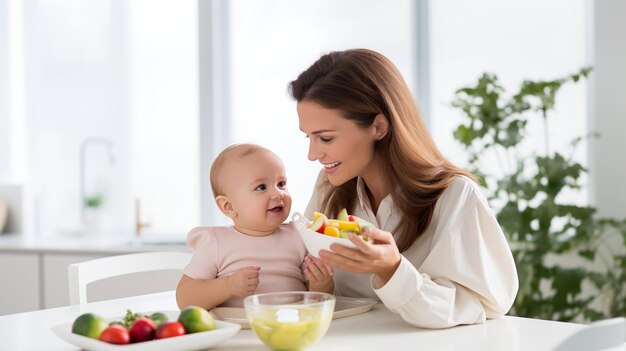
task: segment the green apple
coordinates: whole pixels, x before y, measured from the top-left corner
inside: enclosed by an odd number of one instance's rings
[[[95,314],[91,313],[85,313],[76,318],[72,326],[72,333],[73,333],[88,337],[95,339],[98,339],[102,331],[104,331],[108,326],[107,321],[103,318]]]
[[[216,327],[216,322],[207,310],[201,307],[197,306],[188,306],[182,310],[178,318],[178,322],[182,323],[187,333],[191,333],[202,332],[215,329]]]
[[[340,210],[337,217],[337,220],[342,221],[349,221],[349,216],[346,208],[344,208]]]

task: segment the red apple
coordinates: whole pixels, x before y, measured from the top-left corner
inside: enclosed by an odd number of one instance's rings
[[[142,317],[135,320],[129,329],[130,339],[132,343],[152,340],[155,338],[155,334],[156,326],[154,322],[148,318]]]
[[[309,229],[323,234],[325,229],[327,225],[327,218],[322,215],[313,221],[313,222],[309,228]]]

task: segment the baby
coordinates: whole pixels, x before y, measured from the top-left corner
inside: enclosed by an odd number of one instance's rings
[[[216,203],[221,212],[232,219],[234,225],[226,227],[196,227],[188,233],[187,243],[193,253],[191,261],[184,271],[176,292],[177,303],[181,309],[189,305],[198,305],[208,309],[218,306],[241,307],[243,298],[251,294],[278,291],[302,291],[307,289],[301,270],[307,251],[293,224],[283,224],[290,212],[291,198],[287,188],[287,181],[283,164],[279,157],[265,148],[251,144],[235,144],[222,151],[215,160],[210,171],[211,184]]]

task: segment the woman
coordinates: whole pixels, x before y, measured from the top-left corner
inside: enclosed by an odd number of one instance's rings
[[[483,323],[488,318],[498,318],[508,312],[514,300],[518,287],[517,274],[511,252],[502,231],[472,175],[447,161],[437,148],[424,125],[409,89],[398,70],[385,56],[371,50],[357,49],[325,54],[288,86],[297,104],[300,128],[310,140],[308,159],[319,161],[323,166],[305,214],[309,219],[316,210],[335,218],[340,208],[379,226],[365,234],[374,241],[366,242],[353,235],[348,238],[358,247],[353,249],[337,244],[331,246],[332,251],[320,250],[320,261],[309,256],[305,273],[308,279],[322,281],[334,274],[334,285],[327,288],[339,295],[379,298],[390,310],[399,314],[407,322],[418,327],[443,328],[463,324]]]

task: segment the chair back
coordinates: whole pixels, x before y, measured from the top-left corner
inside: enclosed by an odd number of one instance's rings
[[[584,328],[576,332],[560,343],[553,351],[582,351],[605,350],[624,350],[626,347],[626,319],[622,317],[617,317],[592,323]]]
[[[71,264],[68,267],[69,296],[71,305],[87,303],[87,285],[93,282],[118,276],[136,273],[172,270],[182,270],[191,260],[191,253],[185,252],[147,252],[143,253],[139,253],[120,255],[107,257]]]

